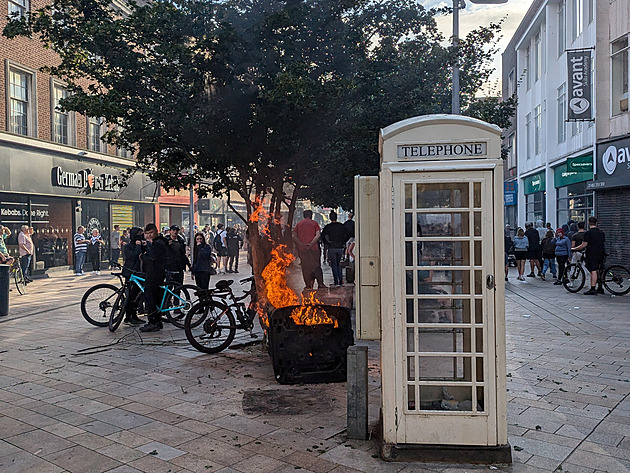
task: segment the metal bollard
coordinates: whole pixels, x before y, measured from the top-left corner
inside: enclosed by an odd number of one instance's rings
[[[368,350],[366,346],[349,346],[347,353],[347,432],[348,437],[354,439],[362,439],[364,440],[368,438],[368,377],[367,360]]]
[[[9,312],[9,294],[10,272],[10,266],[5,264],[0,264],[0,316],[7,316]]]

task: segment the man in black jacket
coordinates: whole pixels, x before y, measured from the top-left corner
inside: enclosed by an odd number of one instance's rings
[[[321,234],[321,239],[327,247],[330,264],[332,270],[335,286],[343,286],[342,270],[341,272],[340,262],[345,250],[345,244],[349,237],[345,226],[337,221],[337,215],[335,211],[331,211],[329,215],[331,222],[325,226]]]
[[[133,227],[130,232],[130,241],[123,246],[123,255],[124,263],[122,272],[127,282],[133,273],[140,273],[142,269],[141,258],[145,248],[143,245],[144,241],[143,229],[137,227]],[[139,294],[140,290],[137,284],[133,283],[128,285],[129,289],[128,299],[125,316],[123,323],[131,325],[139,325],[143,322],[137,316],[138,305],[136,300]]]
[[[167,270],[172,273],[170,279],[183,285],[184,272],[187,266],[190,268],[190,262],[186,254],[186,244],[184,239],[179,233],[180,228],[176,225],[172,225],[169,231],[169,235],[166,239],[168,250]]]
[[[537,268],[538,270],[538,275],[541,275],[540,258],[540,254],[541,250],[540,245],[540,237],[538,231],[534,227],[533,222],[526,222],[526,228],[525,235],[528,239],[529,243],[528,256],[529,261],[530,259],[530,266],[531,272],[526,276],[531,277],[535,277],[534,269]]]
[[[148,315],[148,323],[139,328],[141,332],[155,332],[162,329],[161,315],[158,309],[163,294],[160,287],[164,282],[168,254],[167,243],[163,236],[160,235],[156,226],[153,222],[145,226],[146,251],[142,256],[143,267],[146,274],[146,278],[144,295],[145,297],[146,311]]]

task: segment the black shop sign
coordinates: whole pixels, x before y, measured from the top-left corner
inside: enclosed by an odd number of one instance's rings
[[[605,142],[597,144],[596,149],[597,157],[595,161],[595,180],[587,185],[589,189],[597,189],[630,186],[630,135],[620,139]]]
[[[94,174],[92,169],[86,169],[75,172],[68,171],[64,171],[61,166],[52,167],[51,177],[53,187],[73,188],[82,190],[87,194],[97,191],[112,192],[112,193],[119,192],[121,188],[120,182],[123,180],[118,176],[106,173],[102,173],[98,175]]]

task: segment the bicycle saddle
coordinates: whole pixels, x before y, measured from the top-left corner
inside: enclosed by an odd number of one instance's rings
[[[247,282],[253,281],[255,279],[253,275],[249,277],[244,279],[240,280],[241,284],[243,284]]]
[[[234,281],[232,280],[219,280],[215,285],[216,288],[222,290],[224,290],[228,288],[232,285]]]

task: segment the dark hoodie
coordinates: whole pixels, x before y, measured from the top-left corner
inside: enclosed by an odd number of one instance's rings
[[[124,257],[123,275],[125,278],[129,278],[132,272],[142,272],[142,266],[140,256],[144,251],[144,246],[135,244],[137,240],[144,241],[143,229],[134,226],[130,231],[130,242],[123,247],[123,259]]]

